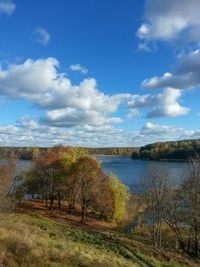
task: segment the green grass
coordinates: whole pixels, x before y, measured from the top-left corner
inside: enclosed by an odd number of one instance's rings
[[[15,215],[0,219],[0,266],[9,266],[13,267],[18,266],[85,266],[107,266],[111,267],[116,266],[173,266],[185,266],[180,263],[170,259],[166,260],[164,256],[160,256],[159,251],[155,251],[153,247],[148,246],[122,233],[112,232],[101,232],[101,233],[83,230],[35,216],[16,214]]]

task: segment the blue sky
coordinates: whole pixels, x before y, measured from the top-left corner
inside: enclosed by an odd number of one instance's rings
[[[1,34],[0,55],[0,146],[50,146],[60,143],[66,145],[100,147],[117,146],[140,146],[151,142],[196,138],[200,138],[200,109],[199,105],[200,93],[200,20],[198,12],[200,5],[199,0],[134,0],[58,0],[45,0],[41,1],[29,0],[0,0],[0,30]]]

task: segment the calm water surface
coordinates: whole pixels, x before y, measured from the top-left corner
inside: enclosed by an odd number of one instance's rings
[[[14,160],[14,161],[16,164],[16,174],[20,173],[22,170],[30,167],[32,163],[32,161],[28,160]],[[0,166],[3,164],[4,160],[0,159]]]
[[[129,158],[117,157],[96,157],[96,159],[102,161],[102,162],[101,166],[103,170],[107,175],[111,172],[117,175],[120,180],[126,185],[130,187],[131,192],[135,193],[139,193],[142,191],[142,187],[141,183],[143,179],[145,176],[145,171],[147,167],[147,165],[152,164],[154,164],[154,166],[158,165],[162,165],[167,166],[172,184],[175,186],[183,181],[185,177],[185,171],[187,164],[188,163],[182,162],[159,162],[161,161],[153,162],[141,160],[133,160]]]
[[[129,158],[119,157],[96,157],[97,160],[102,161],[101,167],[107,176],[111,172],[118,176],[122,183],[129,186],[131,192],[138,193],[142,192],[142,187],[141,183],[145,175],[145,171],[148,164],[161,165],[167,166],[170,174],[171,180],[174,185],[175,186],[183,181],[185,177],[187,163],[181,162],[152,162],[141,160],[133,160]],[[17,168],[17,173],[20,173],[22,170],[31,166],[32,162],[27,160],[16,160]],[[0,160],[0,167],[2,164],[4,160]]]

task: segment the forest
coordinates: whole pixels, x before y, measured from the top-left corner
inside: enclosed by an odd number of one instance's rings
[[[0,147],[0,159],[10,158],[17,159],[27,160],[31,160],[35,158],[39,155],[43,153],[43,151],[47,150],[49,148],[43,147]],[[134,152],[138,152],[140,148],[125,148],[121,147],[117,148],[87,148],[85,147],[80,149],[84,150],[90,155],[115,156],[127,157],[131,157],[132,153]]]
[[[135,159],[159,160],[187,160],[199,153],[200,153],[200,139],[195,139],[197,140],[184,140],[180,141],[162,142],[158,142],[153,144],[149,144],[141,147],[138,151],[134,151],[132,154],[132,158]]]

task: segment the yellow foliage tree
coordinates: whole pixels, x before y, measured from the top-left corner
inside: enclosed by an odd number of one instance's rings
[[[113,213],[112,215],[113,219],[117,221],[118,223],[121,222],[124,216],[125,212],[125,208],[126,202],[129,198],[129,192],[128,194],[129,189],[130,188],[121,183],[117,177],[117,176],[112,173],[109,174],[110,185],[110,189],[113,200]]]

